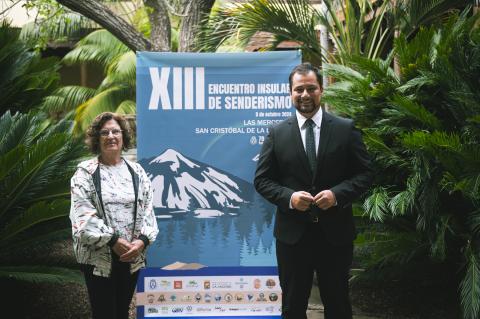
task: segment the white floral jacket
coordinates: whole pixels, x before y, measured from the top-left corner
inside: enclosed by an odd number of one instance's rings
[[[71,179],[71,204],[70,217],[72,224],[72,233],[74,244],[74,250],[77,261],[81,264],[94,265],[94,275],[106,277],[110,275],[112,258],[110,244],[117,236],[112,225],[112,216],[105,214],[101,197],[100,173],[98,157],[79,163],[74,175]],[[133,233],[134,237],[141,239],[148,244],[154,241],[158,233],[157,223],[152,204],[152,190],[151,183],[144,170],[139,164],[124,159],[131,173],[136,195],[135,225]],[[145,260],[146,246],[144,252],[130,265],[132,273],[145,266]]]

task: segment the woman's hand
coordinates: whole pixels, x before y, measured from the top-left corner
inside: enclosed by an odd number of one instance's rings
[[[119,256],[121,256],[130,250],[132,246],[132,244],[126,240],[122,238],[118,238],[117,242],[113,245],[112,250]]]
[[[120,256],[120,261],[125,262],[133,262],[140,254],[143,251],[144,247],[144,243],[141,239],[137,239],[130,243],[130,249],[121,255]]]

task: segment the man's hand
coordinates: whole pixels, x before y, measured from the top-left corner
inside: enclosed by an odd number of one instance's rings
[[[291,201],[292,207],[298,210],[302,211],[306,211],[310,206],[314,199],[311,195],[310,193],[303,191],[297,191],[299,192],[295,192],[292,194]]]
[[[126,240],[122,238],[118,238],[117,242],[113,245],[112,250],[119,256],[123,255],[131,249],[132,244]]]
[[[325,190],[320,192],[313,198],[313,203],[314,201],[315,205],[324,210],[328,209],[336,204],[336,199],[334,193],[330,190]]]
[[[128,251],[121,255],[120,256],[120,261],[125,262],[133,262],[140,254],[143,251],[144,247],[144,243],[141,239],[137,239],[133,241],[132,240],[131,247]]]

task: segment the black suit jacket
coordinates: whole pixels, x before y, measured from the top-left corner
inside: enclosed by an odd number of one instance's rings
[[[274,236],[279,240],[288,244],[294,244],[299,240],[310,222],[312,214],[319,217],[319,225],[322,229],[328,241],[335,245],[340,245],[351,243],[355,237],[355,230],[352,213],[352,202],[357,198],[370,186],[372,178],[371,162],[362,139],[361,133],[353,126],[353,121],[335,116],[323,111],[316,171],[312,172],[304,149],[296,116],[291,117],[271,128],[262,148],[256,170],[254,183],[257,191],[266,199],[277,206],[277,211],[274,229]],[[290,199],[294,191],[308,191],[314,196],[319,192],[329,189],[336,195],[337,205],[325,211],[315,207],[309,212],[302,212],[289,208]]]

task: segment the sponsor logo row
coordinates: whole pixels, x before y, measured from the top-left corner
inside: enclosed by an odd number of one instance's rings
[[[166,315],[175,315],[179,316],[181,315],[205,313],[215,314],[224,313],[222,314],[233,313],[255,313],[259,314],[263,313],[268,314],[281,314],[281,307],[277,305],[257,306],[231,305],[230,306],[224,305],[200,306],[194,306],[190,305],[186,306],[151,306],[145,306],[145,316]]]
[[[197,280],[193,279],[187,280],[174,280],[150,278],[148,281],[148,286],[152,291],[159,290],[198,290],[233,289],[231,288],[240,289],[263,289],[265,288],[272,289],[278,286],[276,278],[268,278],[263,280],[259,278],[245,278],[241,277],[236,280]]]
[[[188,303],[192,304],[197,303],[202,304],[237,303],[260,303],[279,302],[281,297],[281,292],[276,291],[274,292],[243,292],[211,293],[207,292],[201,293],[146,293],[146,304],[175,304]]]

